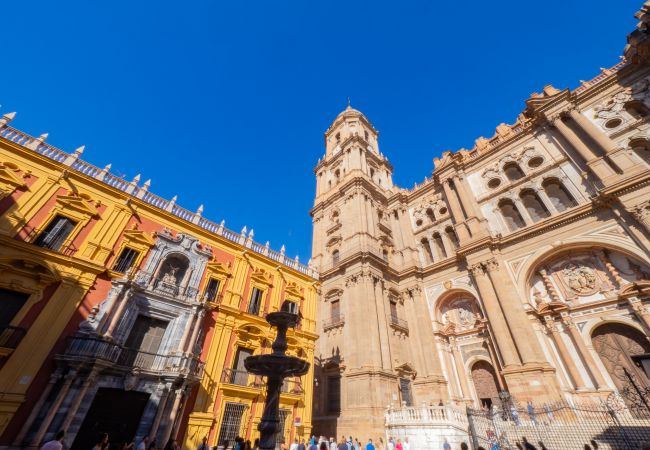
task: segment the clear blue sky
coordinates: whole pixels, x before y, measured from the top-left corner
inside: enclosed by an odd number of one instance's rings
[[[395,183],[408,188],[432,172],[432,158],[444,150],[470,147],[478,135],[491,136],[498,122],[513,122],[529,95],[549,82],[558,87],[573,87],[618,61],[642,0],[465,1],[461,2],[407,1],[182,1],[17,1],[2,4],[2,65],[0,71],[0,113],[18,111],[14,126],[35,135],[49,131],[49,142],[69,152],[85,143],[84,159],[99,166],[112,163],[115,172],[131,179],[137,172],[152,180],[152,191],[168,199],[177,193],[179,204],[193,211],[204,202],[205,216],[238,231],[245,225],[255,227],[256,239],[277,249],[285,242],[288,254],[307,261],[311,250],[311,222],[308,212],[313,203],[314,185],[313,168],[323,152],[323,133],[350,96],[353,106],[363,111],[380,132],[380,147],[395,166]]]

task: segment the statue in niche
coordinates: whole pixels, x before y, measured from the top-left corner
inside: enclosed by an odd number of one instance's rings
[[[577,265],[570,261],[562,270],[562,275],[567,286],[572,290],[578,294],[585,295],[593,293],[596,288],[597,277],[593,269],[583,265]]]

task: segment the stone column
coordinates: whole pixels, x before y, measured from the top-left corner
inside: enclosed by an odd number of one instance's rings
[[[597,389],[601,390],[603,389],[607,389],[607,385],[590,352],[586,346],[579,331],[574,323],[569,316],[563,315],[562,320],[564,325],[568,330],[574,344],[583,361],[587,370],[591,375],[596,385]]]
[[[461,206],[455,192],[451,187],[449,179],[445,179],[442,183],[448,205],[451,211],[457,234],[460,242],[464,243],[470,238],[469,231],[464,223],[465,219]]]
[[[193,329],[193,325],[198,315],[198,307],[194,309],[193,314],[191,314],[187,320],[185,328],[178,347],[178,351],[184,352],[187,344],[187,340],[189,337],[190,333]]]
[[[550,277],[546,268],[539,268],[538,272],[542,279],[547,292],[551,298],[551,302],[559,302],[560,298]]]
[[[481,227],[480,222],[482,216],[474,197],[468,193],[468,186],[464,175],[455,174],[453,178],[454,180],[454,185],[459,197],[463,208],[467,215],[467,222],[473,237],[477,236],[484,233],[485,229]]]
[[[157,436],[159,426],[162,419],[162,416],[166,408],[168,396],[169,396],[169,389],[166,385],[162,390],[162,391],[158,405],[158,409],[153,422],[151,428],[149,435],[151,440],[152,439]]]
[[[546,191],[540,186],[535,187],[535,191],[544,205],[548,210],[551,215],[554,214],[558,213],[558,212],[555,206],[550,199],[546,193]]]
[[[451,392],[450,393],[452,397],[457,398],[462,398],[462,393],[458,391],[458,385],[457,381],[454,377],[454,367],[452,362],[452,358],[450,353],[452,345],[448,344],[443,346],[442,350],[445,358],[446,371],[448,375],[448,381],[450,388]]]
[[[424,294],[419,286],[409,291],[414,303],[414,307],[417,318],[417,332],[419,336],[422,348],[435,350],[437,348],[432,329],[432,326],[425,294]],[[426,376],[435,376],[442,377],[442,372],[437,352],[423,352],[424,367]]]
[[[190,347],[186,350],[182,349],[184,351],[188,353],[193,353],[194,347],[200,330],[203,325],[203,321],[205,314],[205,309],[199,309],[198,314],[192,333],[189,343]]]
[[[43,406],[50,393],[57,381],[61,378],[61,374],[60,370],[58,370],[51,375],[48,383],[45,387],[36,403],[32,408],[30,414],[12,443],[12,447],[22,447],[27,434],[37,416],[43,408]]]
[[[604,152],[608,153],[619,148],[603,131],[599,129],[588,119],[585,116],[575,109],[569,110],[569,115],[585,133],[601,147]]]
[[[521,215],[527,227],[535,223],[533,219],[530,215],[522,200],[518,197],[516,196],[512,198],[512,199],[515,206]]]
[[[174,398],[170,415],[169,419],[163,429],[162,436],[162,442],[166,444],[172,435],[173,431],[180,405],[180,403],[183,397],[183,389],[177,389],[174,393]]]
[[[502,306],[504,312],[508,317],[508,325],[510,329],[517,348],[524,364],[542,364],[547,363],[545,359],[539,342],[538,341],[527,314],[513,284],[505,271],[500,271],[500,263],[495,259],[491,259],[485,263],[488,274],[499,302]]]
[[[92,371],[87,377],[76,396],[73,400],[69,408],[61,429],[67,430],[74,419],[75,416],[80,405],[88,390],[93,384],[96,378],[96,372]]]
[[[72,383],[76,377],[76,371],[70,370],[66,376],[63,384],[61,388],[49,409],[47,414],[41,423],[37,431],[31,441],[30,447],[39,447],[55,415],[58,411],[69,390]]]
[[[558,131],[580,155],[597,178],[602,181],[612,176],[616,176],[616,172],[604,161],[602,157],[583,142],[563,121],[559,116],[553,122],[553,124]]]
[[[486,344],[491,361],[496,373],[498,386],[500,391],[506,390],[505,382],[503,378],[502,372],[500,368],[501,365],[496,353],[492,339],[488,330],[486,329],[484,333],[485,335]]]
[[[545,323],[546,327],[550,333],[560,356],[560,362],[568,371],[571,381],[577,391],[584,390],[585,386],[584,381],[577,368],[571,355],[568,350],[556,325],[551,317],[545,317]]]
[[[492,331],[506,368],[520,365],[519,357],[507,323],[500,305],[482,263],[468,267],[475,281],[486,311]]]
[[[120,302],[110,319],[110,323],[105,333],[105,337],[111,338],[123,314],[125,308],[132,295],[132,292],[129,292],[124,295],[119,296]]]
[[[471,398],[470,392],[467,380],[467,374],[465,368],[463,359],[458,345],[456,342],[454,337],[449,337],[450,345],[455,363],[456,369],[459,379],[461,388],[462,398],[466,400]]]
[[[615,284],[615,287],[621,287],[625,282],[607,254],[601,249],[596,249],[595,252],[597,257],[606,269],[608,274],[612,280]]]

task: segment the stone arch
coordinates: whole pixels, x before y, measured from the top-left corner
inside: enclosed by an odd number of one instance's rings
[[[517,286],[522,294],[527,292],[529,282],[535,269],[545,261],[567,251],[583,249],[588,249],[596,247],[620,252],[645,264],[650,264],[645,254],[637,247],[632,244],[628,241],[623,241],[603,235],[599,235],[598,241],[581,238],[568,239],[543,246],[531,255],[514,271],[517,282]]]
[[[161,264],[156,277],[157,281],[156,284],[161,283],[171,285],[180,286],[185,277],[190,265],[190,259],[185,255],[178,252],[171,252],[164,255],[162,259]]]
[[[437,299],[434,315],[435,320],[445,329],[452,331],[475,328],[477,321],[481,320],[484,316],[480,303],[475,295],[463,289],[453,289],[446,292]]]
[[[629,144],[629,148],[642,160],[648,164],[650,164],[650,140],[646,137],[638,137],[630,140]]]
[[[536,222],[550,216],[550,213],[542,201],[539,196],[533,189],[528,188],[521,191],[519,195],[521,200],[524,207],[527,211],[529,216]]]
[[[524,228],[526,225],[525,221],[521,213],[513,201],[509,199],[502,199],[498,204],[498,208],[501,214],[501,216],[507,227],[509,231],[516,231],[517,229]]]
[[[590,335],[594,350],[619,392],[628,389],[634,389],[634,386],[650,387],[650,364],[647,360],[650,353],[650,341],[645,333],[634,327],[627,324],[615,321],[605,321],[592,328]],[[623,394],[624,400],[628,400]]]
[[[503,172],[508,180],[512,182],[516,181],[525,177],[525,174],[517,162],[513,161],[508,161],[503,166]]]
[[[490,408],[498,400],[499,386],[496,370],[490,362],[482,358],[478,358],[468,364],[471,377],[474,387],[476,398],[481,407],[485,407]]]

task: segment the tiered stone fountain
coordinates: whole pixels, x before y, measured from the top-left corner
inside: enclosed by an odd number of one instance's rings
[[[291,356],[286,355],[287,345],[286,336],[288,327],[295,328],[300,319],[298,314],[289,311],[289,302],[284,301],[281,311],[270,313],[266,316],[267,323],[277,328],[277,336],[272,345],[273,352],[271,354],[251,356],[244,361],[245,367],[250,373],[267,377],[267,392],[264,410],[258,429],[260,433],[260,450],[274,450],[276,443],[276,434],[280,430],[279,411],[279,404],[283,380],[287,377],[304,375],[309,369],[310,365],[307,361]]]

